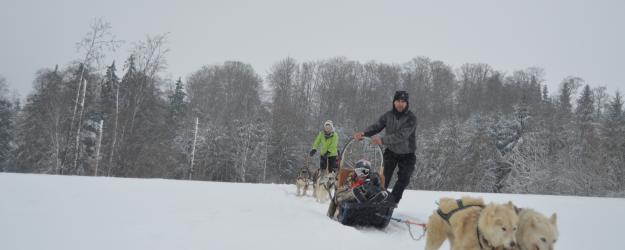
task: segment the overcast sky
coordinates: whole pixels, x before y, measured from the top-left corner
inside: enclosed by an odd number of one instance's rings
[[[272,64],[289,55],[300,62],[342,56],[363,62],[372,60],[388,63],[404,63],[417,56],[425,56],[442,61],[456,68],[467,62],[486,62],[495,69],[510,73],[515,70],[535,66],[544,68],[551,93],[555,93],[557,87],[563,78],[570,75],[582,77],[592,86],[607,86],[610,92],[625,89],[625,1],[523,0],[421,1],[363,0],[349,1],[331,0],[297,1],[293,0],[205,1],[132,1],[111,0],[93,2],[84,0],[20,1],[0,0],[0,73],[23,98],[30,92],[35,72],[43,67],[52,68],[58,63],[61,67],[80,57],[74,46],[89,30],[89,26],[98,16],[111,23],[113,34],[127,42],[117,53],[107,55],[106,62],[118,61],[118,75],[122,75],[121,66],[134,42],[145,39],[145,35],[154,35],[169,32],[168,68],[163,76],[172,78],[185,77],[205,65],[221,63],[227,60],[236,60],[251,64],[263,79]]]

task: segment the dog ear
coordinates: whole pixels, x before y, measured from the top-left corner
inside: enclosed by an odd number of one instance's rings
[[[512,209],[514,211],[516,211],[514,204],[510,201],[506,204],[510,209]]]
[[[549,220],[551,224],[555,226],[557,222],[557,217],[556,213],[553,213]]]
[[[507,204],[509,207],[514,208],[514,206],[512,202],[513,201],[509,201]]]
[[[529,218],[530,223],[530,227],[532,228],[536,228],[537,220],[536,218],[532,216],[532,217]]]

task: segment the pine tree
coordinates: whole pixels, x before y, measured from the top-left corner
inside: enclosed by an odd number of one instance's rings
[[[571,98],[573,89],[570,83],[566,82],[561,86],[558,102],[558,109],[559,113],[563,116],[569,116],[572,110]]]
[[[168,121],[167,102],[158,86],[162,81],[156,74],[146,75],[146,69],[155,66],[148,62],[137,63],[135,58],[147,58],[140,56],[130,56],[126,64],[126,71],[120,84],[119,97],[119,112],[118,129],[119,135],[113,152],[116,156],[112,159],[111,175],[116,176],[142,177],[167,176],[171,173],[173,159],[171,149],[171,144],[173,140],[175,131],[169,127]],[[143,68],[136,68],[139,64]]]
[[[578,126],[580,134],[580,138],[585,141],[591,140],[593,136],[593,131],[594,109],[594,101],[592,96],[592,92],[589,85],[586,85],[584,88],[581,96],[578,100],[576,109],[575,113]]]
[[[609,173],[615,184],[616,191],[623,191],[625,188],[625,165],[623,164],[625,161],[625,117],[623,113],[623,100],[618,90],[613,99],[608,105],[605,118],[603,122],[602,133],[603,148],[606,153],[604,161],[609,168]]]
[[[15,115],[13,105],[10,101],[3,97],[3,93],[0,92],[0,172],[7,171],[9,167],[9,163],[11,158],[10,150],[11,152],[11,144],[13,141],[12,134],[14,127],[14,119]],[[0,87],[0,91],[2,91],[1,86]]]
[[[607,118],[608,121],[614,123],[612,124],[616,125],[623,122],[623,101],[619,91],[617,91],[613,99],[610,103],[608,107]]]
[[[14,115],[12,104],[8,99],[8,91],[6,81],[4,77],[0,76],[0,172],[7,171],[10,160],[10,155],[12,139],[12,135]]]
[[[113,120],[115,113],[116,100],[117,95],[117,91],[119,87],[119,78],[116,74],[116,66],[114,60],[111,65],[107,67],[103,82],[101,86],[100,95],[100,105],[102,112],[102,118],[106,121],[107,125],[111,123],[109,121]]]
[[[585,85],[583,89],[580,97],[577,102],[577,106],[575,112],[575,120],[576,134],[575,143],[571,148],[572,158],[576,159],[574,164],[570,166],[578,172],[577,176],[582,176],[578,182],[589,194],[599,192],[608,188],[610,184],[604,181],[608,178],[606,165],[600,163],[601,160],[598,139],[595,130],[594,116],[595,108],[592,91],[589,85]]]
[[[118,137],[119,104],[120,79],[116,74],[116,65],[114,60],[111,65],[107,67],[106,73],[100,90],[99,107],[102,114],[100,118],[104,121],[102,129],[106,128],[102,136],[101,144],[99,148],[100,153],[102,156],[99,164],[102,168],[103,175],[109,176],[113,158],[115,155],[115,149]]]
[[[185,98],[186,94],[184,91],[184,87],[180,77],[176,82],[174,91],[169,97],[170,105],[169,107],[172,121],[178,121],[181,117],[185,109],[186,104],[185,103]]]

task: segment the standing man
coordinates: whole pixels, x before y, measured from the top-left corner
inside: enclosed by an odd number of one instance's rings
[[[397,204],[401,200],[404,190],[409,183],[412,174],[415,168],[416,158],[416,135],[417,119],[414,113],[409,110],[409,94],[405,91],[396,91],[393,100],[393,108],[381,116],[376,123],[372,124],[363,131],[354,133],[354,139],[360,140],[364,137],[372,137],[372,143],[376,145],[384,145],[387,147],[383,154],[384,166],[385,188],[388,188],[394,170],[398,167],[397,180],[392,191],[393,198]],[[375,135],[384,129],[386,129],[385,136],[380,137]]]
[[[338,148],[339,136],[334,130],[333,124],[331,120],[327,120],[324,124],[324,129],[319,133],[314,142],[310,154],[311,157],[316,153],[318,148],[320,147],[320,170],[328,169],[328,172],[335,172],[337,168],[336,163],[336,159],[338,155]]]

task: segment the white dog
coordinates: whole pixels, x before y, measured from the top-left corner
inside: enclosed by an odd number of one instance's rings
[[[332,192],[335,188],[336,180],[336,173],[334,172],[320,171],[320,176],[318,177],[314,187],[314,195],[317,202],[324,203],[330,199]]]
[[[426,241],[426,250],[438,250],[445,240],[449,239],[452,250],[508,249],[513,249],[516,245],[515,235],[519,219],[513,207],[512,203],[504,204],[484,204],[481,198],[464,197],[459,200],[447,198],[442,198],[439,202],[439,209],[432,214],[427,224]]]
[[[516,236],[518,244],[520,250],[553,250],[559,235],[558,229],[556,223],[557,218],[555,213],[549,218],[531,209],[523,208],[519,213],[519,227]]]

